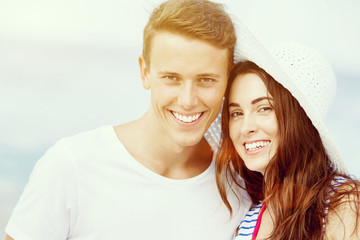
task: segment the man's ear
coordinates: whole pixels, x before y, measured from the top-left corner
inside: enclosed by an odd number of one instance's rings
[[[146,65],[145,61],[142,55],[140,57],[139,55],[138,61],[140,69],[140,71],[142,82],[143,87],[147,90],[150,89],[150,83],[148,77],[148,69]]]

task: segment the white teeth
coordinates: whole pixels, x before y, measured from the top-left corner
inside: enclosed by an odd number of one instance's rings
[[[258,149],[264,147],[270,143],[270,141],[257,141],[259,142],[247,143],[245,144],[245,148],[249,151],[253,151]]]
[[[172,112],[175,117],[179,120],[183,122],[188,123],[196,121],[201,115],[201,113],[195,114],[191,116],[186,116],[180,115],[180,114],[176,112]]]

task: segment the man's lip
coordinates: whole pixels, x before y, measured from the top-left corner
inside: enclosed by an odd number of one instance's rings
[[[172,115],[173,115],[175,119],[182,123],[189,124],[197,122],[202,117],[204,112],[199,112],[187,113],[183,113],[171,110],[170,111]]]
[[[170,112],[174,114],[175,113],[180,114],[184,116],[192,116],[196,114],[201,114],[205,111],[193,112],[187,112],[185,113],[180,111],[170,110]]]

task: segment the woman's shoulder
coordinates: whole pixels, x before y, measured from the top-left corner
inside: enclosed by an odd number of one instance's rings
[[[326,239],[360,239],[360,182],[356,180],[340,176],[333,179],[332,183],[332,187],[333,187],[331,191],[335,191],[335,196],[331,197],[329,210],[327,218],[326,230],[325,231],[326,235]]]
[[[341,185],[349,180],[350,179],[343,176],[335,176],[331,182],[331,185],[336,187]]]
[[[260,204],[253,204],[246,215],[243,220],[240,224],[238,228],[237,235],[235,239],[236,240],[251,239],[251,237],[254,231],[255,227],[259,214],[260,210],[262,206],[262,203],[258,203]]]

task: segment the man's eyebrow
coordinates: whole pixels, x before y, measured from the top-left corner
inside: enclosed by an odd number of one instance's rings
[[[219,78],[220,76],[220,75],[213,73],[202,73],[195,75],[198,77],[208,77]],[[176,72],[166,71],[162,71],[158,72],[158,74],[163,75],[180,75],[180,74]]]
[[[222,77],[220,75],[213,73],[200,73],[202,74],[198,74],[197,77],[208,77],[217,78]]]
[[[270,97],[260,97],[258,98],[257,98],[251,101],[251,104],[255,104],[263,100],[267,100],[269,101],[274,99]],[[229,103],[229,107],[239,107],[241,106],[237,103]]]
[[[157,75],[173,75],[178,76],[181,75],[175,72],[166,71],[162,71],[157,73],[159,74]]]

